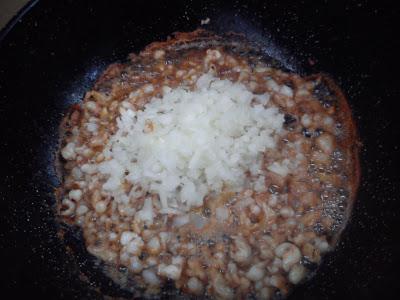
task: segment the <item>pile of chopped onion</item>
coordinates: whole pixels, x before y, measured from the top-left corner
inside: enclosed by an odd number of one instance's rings
[[[277,107],[268,107],[269,94],[255,95],[242,84],[216,78],[209,74],[205,74],[199,78],[193,91],[183,87],[172,89],[164,86],[162,98],[153,98],[142,110],[122,109],[120,117],[117,122],[118,130],[110,139],[103,153],[107,159],[97,167],[101,174],[107,175],[107,180],[103,185],[103,189],[117,196],[123,194],[123,183],[127,182],[133,185],[129,196],[139,197],[148,192],[159,195],[162,209],[165,213],[177,213],[201,206],[206,195],[213,192],[219,193],[224,188],[239,192],[249,182],[249,176],[258,179],[262,173],[261,168],[263,153],[267,148],[275,148],[277,136],[282,129],[284,118]],[[152,218],[150,203],[147,214],[143,214],[142,218]]]

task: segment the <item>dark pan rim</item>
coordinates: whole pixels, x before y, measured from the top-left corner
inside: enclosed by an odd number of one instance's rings
[[[38,0],[30,0],[16,13],[0,31],[0,43],[5,39],[7,35],[14,27],[24,16],[27,13],[40,1]]]

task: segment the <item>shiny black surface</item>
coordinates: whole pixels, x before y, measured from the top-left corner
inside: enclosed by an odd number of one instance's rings
[[[52,192],[57,180],[51,167],[52,155],[57,143],[57,127],[68,105],[79,100],[106,64],[125,58],[129,52],[137,51],[150,42],[164,39],[174,31],[190,31],[199,27],[201,18],[211,17],[209,28],[219,31],[234,30],[244,32],[252,39],[263,41],[267,51],[285,62],[288,67],[302,71],[324,71],[337,80],[349,98],[364,146],[361,153],[362,171],[362,183],[351,221],[345,231],[339,247],[327,257],[317,275],[310,281],[295,290],[289,299],[393,299],[400,289],[399,276],[400,239],[399,204],[400,199],[399,152],[400,130],[399,110],[400,93],[399,74],[399,10],[394,5],[379,1],[348,1],[344,4],[334,1],[234,1],[208,1],[40,1],[1,33],[0,50],[0,177],[0,237],[1,291],[11,291],[16,299],[25,295],[57,299],[100,299],[99,294],[78,278],[78,270],[93,270],[92,262],[78,257],[79,265],[65,253],[65,248],[57,238],[52,206],[54,202]],[[119,295],[118,288],[109,285],[99,272],[93,271],[90,280],[92,286],[99,286],[109,294]],[[312,68],[309,64],[310,59],[316,63]]]

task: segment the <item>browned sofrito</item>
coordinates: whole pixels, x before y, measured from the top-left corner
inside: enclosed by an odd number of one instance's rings
[[[168,280],[184,293],[222,299],[246,298],[249,294],[258,299],[270,299],[277,293],[284,295],[320,263],[321,257],[335,246],[338,236],[346,221],[358,184],[358,169],[356,136],[348,105],[341,92],[331,80],[322,75],[305,77],[286,71],[275,61],[261,56],[256,48],[248,44],[239,36],[219,37],[204,31],[183,33],[165,42],[153,43],[138,55],[131,54],[129,62],[109,66],[92,89],[86,93],[82,104],[74,106],[64,120],[60,155],[62,163],[62,186],[58,189],[59,211],[62,221],[82,228],[85,244],[89,252],[115,268],[125,267],[132,282],[146,295],[159,294]],[[202,140],[209,145],[200,153]]]

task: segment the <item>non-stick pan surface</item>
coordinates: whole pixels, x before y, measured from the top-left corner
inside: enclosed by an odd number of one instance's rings
[[[190,31],[199,27],[201,20],[210,17],[211,23],[205,27],[219,32],[231,30],[247,34],[249,38],[264,43],[266,53],[284,62],[289,69],[305,73],[323,71],[331,75],[341,86],[349,98],[363,144],[361,154],[362,174],[361,185],[352,216],[337,249],[325,259],[316,276],[293,292],[289,299],[394,299],[399,289],[400,226],[399,221],[400,182],[399,169],[400,113],[399,52],[399,11],[395,6],[378,1],[296,1],[146,1],[32,1],[0,34],[0,168],[1,172],[0,213],[0,254],[1,293],[11,292],[9,299],[25,296],[58,299],[101,299],[101,291],[114,296],[125,294],[104,278],[91,261],[82,256],[72,257],[67,254],[64,244],[58,239],[53,209],[54,202],[53,189],[58,183],[52,165],[58,137],[57,128],[64,112],[69,105],[80,100],[84,92],[94,81],[107,64],[125,58],[128,53],[139,50],[150,42],[164,39],[174,31]]]

